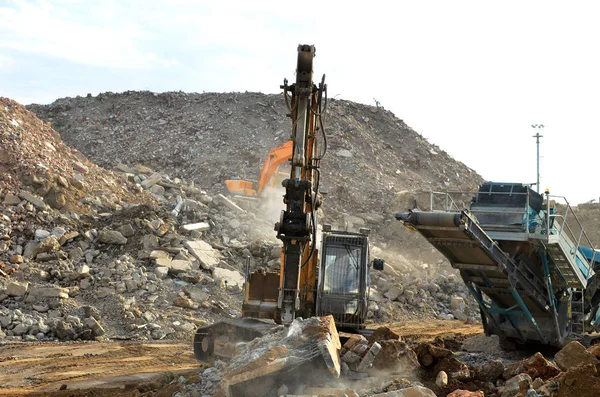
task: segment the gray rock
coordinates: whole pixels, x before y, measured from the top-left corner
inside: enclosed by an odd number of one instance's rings
[[[188,286],[183,288],[184,293],[191,299],[196,302],[200,303],[201,302],[207,301],[210,296],[208,292],[206,292],[199,288],[195,287]]]
[[[39,209],[46,210],[47,206],[42,199],[35,196],[25,191],[20,191],[19,196],[20,198],[29,202]]]
[[[366,372],[371,366],[375,358],[381,349],[381,345],[377,342],[374,342],[369,349],[363,358],[357,369],[357,372]]]
[[[6,316],[0,316],[0,326],[3,328],[7,328],[12,322],[12,317],[8,315]]]
[[[149,189],[150,188],[157,183],[160,182],[162,178],[160,174],[156,173],[141,182],[141,186],[145,189]]]
[[[32,306],[34,310],[35,310],[42,313],[48,312],[49,308],[48,304],[44,303],[37,303],[39,304],[35,304]]]
[[[81,280],[79,284],[80,289],[85,290],[89,289],[92,285],[92,282],[90,278],[85,278]]]
[[[391,289],[384,294],[384,296],[392,301],[394,301],[398,299],[402,294],[403,293],[403,289],[400,287],[392,287]]]
[[[526,374],[520,374],[506,381],[503,392],[502,391],[501,397],[515,397],[519,392],[521,382],[526,382],[530,387],[532,383],[532,380],[530,376]]]
[[[19,197],[9,193],[7,193],[4,198],[3,203],[11,206],[18,205],[21,201],[21,199]]]
[[[36,298],[60,298],[65,299],[69,298],[69,291],[67,288],[63,288],[54,286],[49,286],[47,287],[31,287],[29,294],[29,298],[35,299]]]
[[[123,245],[127,243],[127,238],[118,231],[105,229],[99,232],[98,237],[98,243],[108,244]]]
[[[41,229],[37,229],[34,234],[34,237],[36,241],[41,242],[51,234],[49,231]]]
[[[353,156],[352,152],[349,150],[345,149],[341,149],[336,152],[336,156],[344,158],[352,158]]]
[[[152,234],[147,234],[142,237],[141,242],[144,250],[152,251],[154,249],[159,247],[159,238],[156,236]]]
[[[153,271],[157,278],[161,279],[161,280],[167,277],[169,271],[169,267],[163,266],[158,266],[154,268],[154,271]]]
[[[163,186],[156,184],[151,187],[151,192],[159,196],[161,196],[165,194],[165,189]]]
[[[193,240],[191,241],[187,241],[183,244],[189,251],[191,255],[197,259],[202,267],[206,270],[210,270],[216,266],[220,261],[220,253],[213,249],[211,245],[202,240]]]
[[[93,332],[95,337],[101,336],[105,334],[105,331],[98,321],[94,318],[93,317],[89,317],[85,319],[84,320],[84,325],[92,330]]]
[[[130,237],[134,235],[135,233],[133,226],[130,224],[125,224],[118,228],[117,231],[121,233],[124,237]]]
[[[28,332],[30,328],[30,326],[23,323],[20,323],[12,329],[12,333],[17,336],[20,336]]]
[[[71,249],[68,254],[70,259],[74,262],[76,263],[80,261],[83,257],[84,255],[83,250],[79,247],[74,247],[76,248]]]
[[[37,255],[37,251],[40,243],[39,243],[35,241],[30,241],[25,245],[23,256],[26,258],[32,258],[36,256]]]
[[[56,236],[56,238],[60,240],[64,235],[65,235],[66,231],[64,228],[60,227],[55,227],[51,232],[52,235]]]
[[[29,285],[29,283],[27,283],[9,282],[6,289],[6,294],[9,296],[24,296],[27,292]]]
[[[218,281],[222,281],[226,283],[228,287],[241,287],[244,283],[245,280],[243,275],[240,272],[222,268],[218,267],[214,267],[212,271],[213,278]]]

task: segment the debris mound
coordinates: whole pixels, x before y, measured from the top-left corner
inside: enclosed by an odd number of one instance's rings
[[[23,200],[29,202],[39,209],[44,210],[49,207],[60,210],[68,211],[89,212],[87,206],[79,200],[92,195],[114,209],[118,208],[120,202],[138,203],[144,201],[149,201],[149,196],[141,194],[131,186],[126,185],[116,173],[103,169],[88,161],[84,155],[64,144],[59,134],[51,128],[50,124],[42,121],[18,103],[6,98],[0,98],[0,194],[4,199],[4,204],[16,204]]]

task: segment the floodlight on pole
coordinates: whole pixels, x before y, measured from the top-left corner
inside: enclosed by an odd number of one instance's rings
[[[536,190],[538,194],[540,190],[540,157],[539,150],[540,138],[544,136],[539,133],[543,130],[544,126],[543,124],[532,124],[531,127],[535,129],[537,133],[532,137],[536,138],[537,154],[537,173]]]

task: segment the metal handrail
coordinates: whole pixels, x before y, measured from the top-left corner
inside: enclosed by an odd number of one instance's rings
[[[583,262],[586,266],[589,274],[598,255],[597,251],[567,199],[563,196],[557,196],[546,193],[545,196],[546,202],[545,215],[542,220],[545,224],[545,238],[547,243],[553,229],[556,233],[556,236],[566,238],[576,245],[572,254],[575,259],[583,245],[587,245],[593,252],[591,260],[589,260],[583,255]],[[416,193],[421,194],[429,193],[429,205],[430,211],[443,211],[441,212],[460,211],[467,208],[461,208],[453,196],[464,196],[469,195],[473,197],[479,194],[494,195],[526,195],[527,199],[526,208],[524,209],[525,221],[525,232],[527,236],[534,234],[538,239],[539,235],[530,232],[529,227],[529,223],[531,219],[529,212],[529,194],[518,192],[490,192],[468,191],[448,191],[444,192],[436,191],[424,191]],[[550,200],[561,201],[560,205],[565,205],[565,210],[564,215],[556,214],[550,214]],[[524,212],[518,211],[499,212],[491,211],[482,211],[472,210],[474,214],[480,213],[493,214],[519,214]],[[573,224],[580,229],[577,234],[574,230],[570,223],[570,219],[574,219]],[[436,198],[441,198],[437,202],[441,204],[444,208],[436,209]],[[556,225],[550,227],[552,219],[558,221]]]
[[[548,216],[554,218],[562,218],[562,226],[558,235],[560,236],[565,228],[576,243],[575,249],[573,254],[575,258],[582,247],[581,241],[583,236],[584,241],[593,252],[592,259],[588,262],[587,258],[583,258],[587,264],[588,276],[593,267],[593,265],[597,252],[591,240],[585,231],[581,223],[567,199],[563,196],[552,196],[547,193],[547,201],[546,199],[549,214],[549,204],[551,198],[561,198],[566,204],[565,215],[563,216],[556,214]],[[575,234],[570,226],[567,222],[567,218],[569,214],[572,214],[575,221],[579,229],[579,236],[575,239]]]

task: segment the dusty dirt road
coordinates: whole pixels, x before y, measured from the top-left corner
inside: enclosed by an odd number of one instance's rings
[[[0,396],[22,396],[26,395],[73,396],[85,395],[102,396],[131,396],[140,394],[140,386],[154,382],[160,383],[144,387],[159,388],[177,375],[196,371],[202,367],[194,358],[190,343],[171,342],[151,343],[129,342],[92,342],[90,343],[58,344],[8,344],[0,347]],[[58,392],[62,385],[67,385],[67,390]],[[93,388],[106,389],[91,392]],[[74,390],[87,391],[80,394]]]
[[[55,343],[49,344],[7,344],[0,347],[0,396],[105,397],[123,396],[128,397],[138,397],[151,390],[154,397],[169,397],[181,386],[177,384],[169,385],[169,381],[180,375],[194,378],[203,366],[195,360],[190,343],[172,342],[99,342],[64,344]],[[482,332],[481,325],[452,321],[427,320],[402,323],[385,324],[410,343],[429,341],[440,338],[449,343],[459,344],[464,339]],[[66,390],[60,390],[62,385],[66,385]]]

